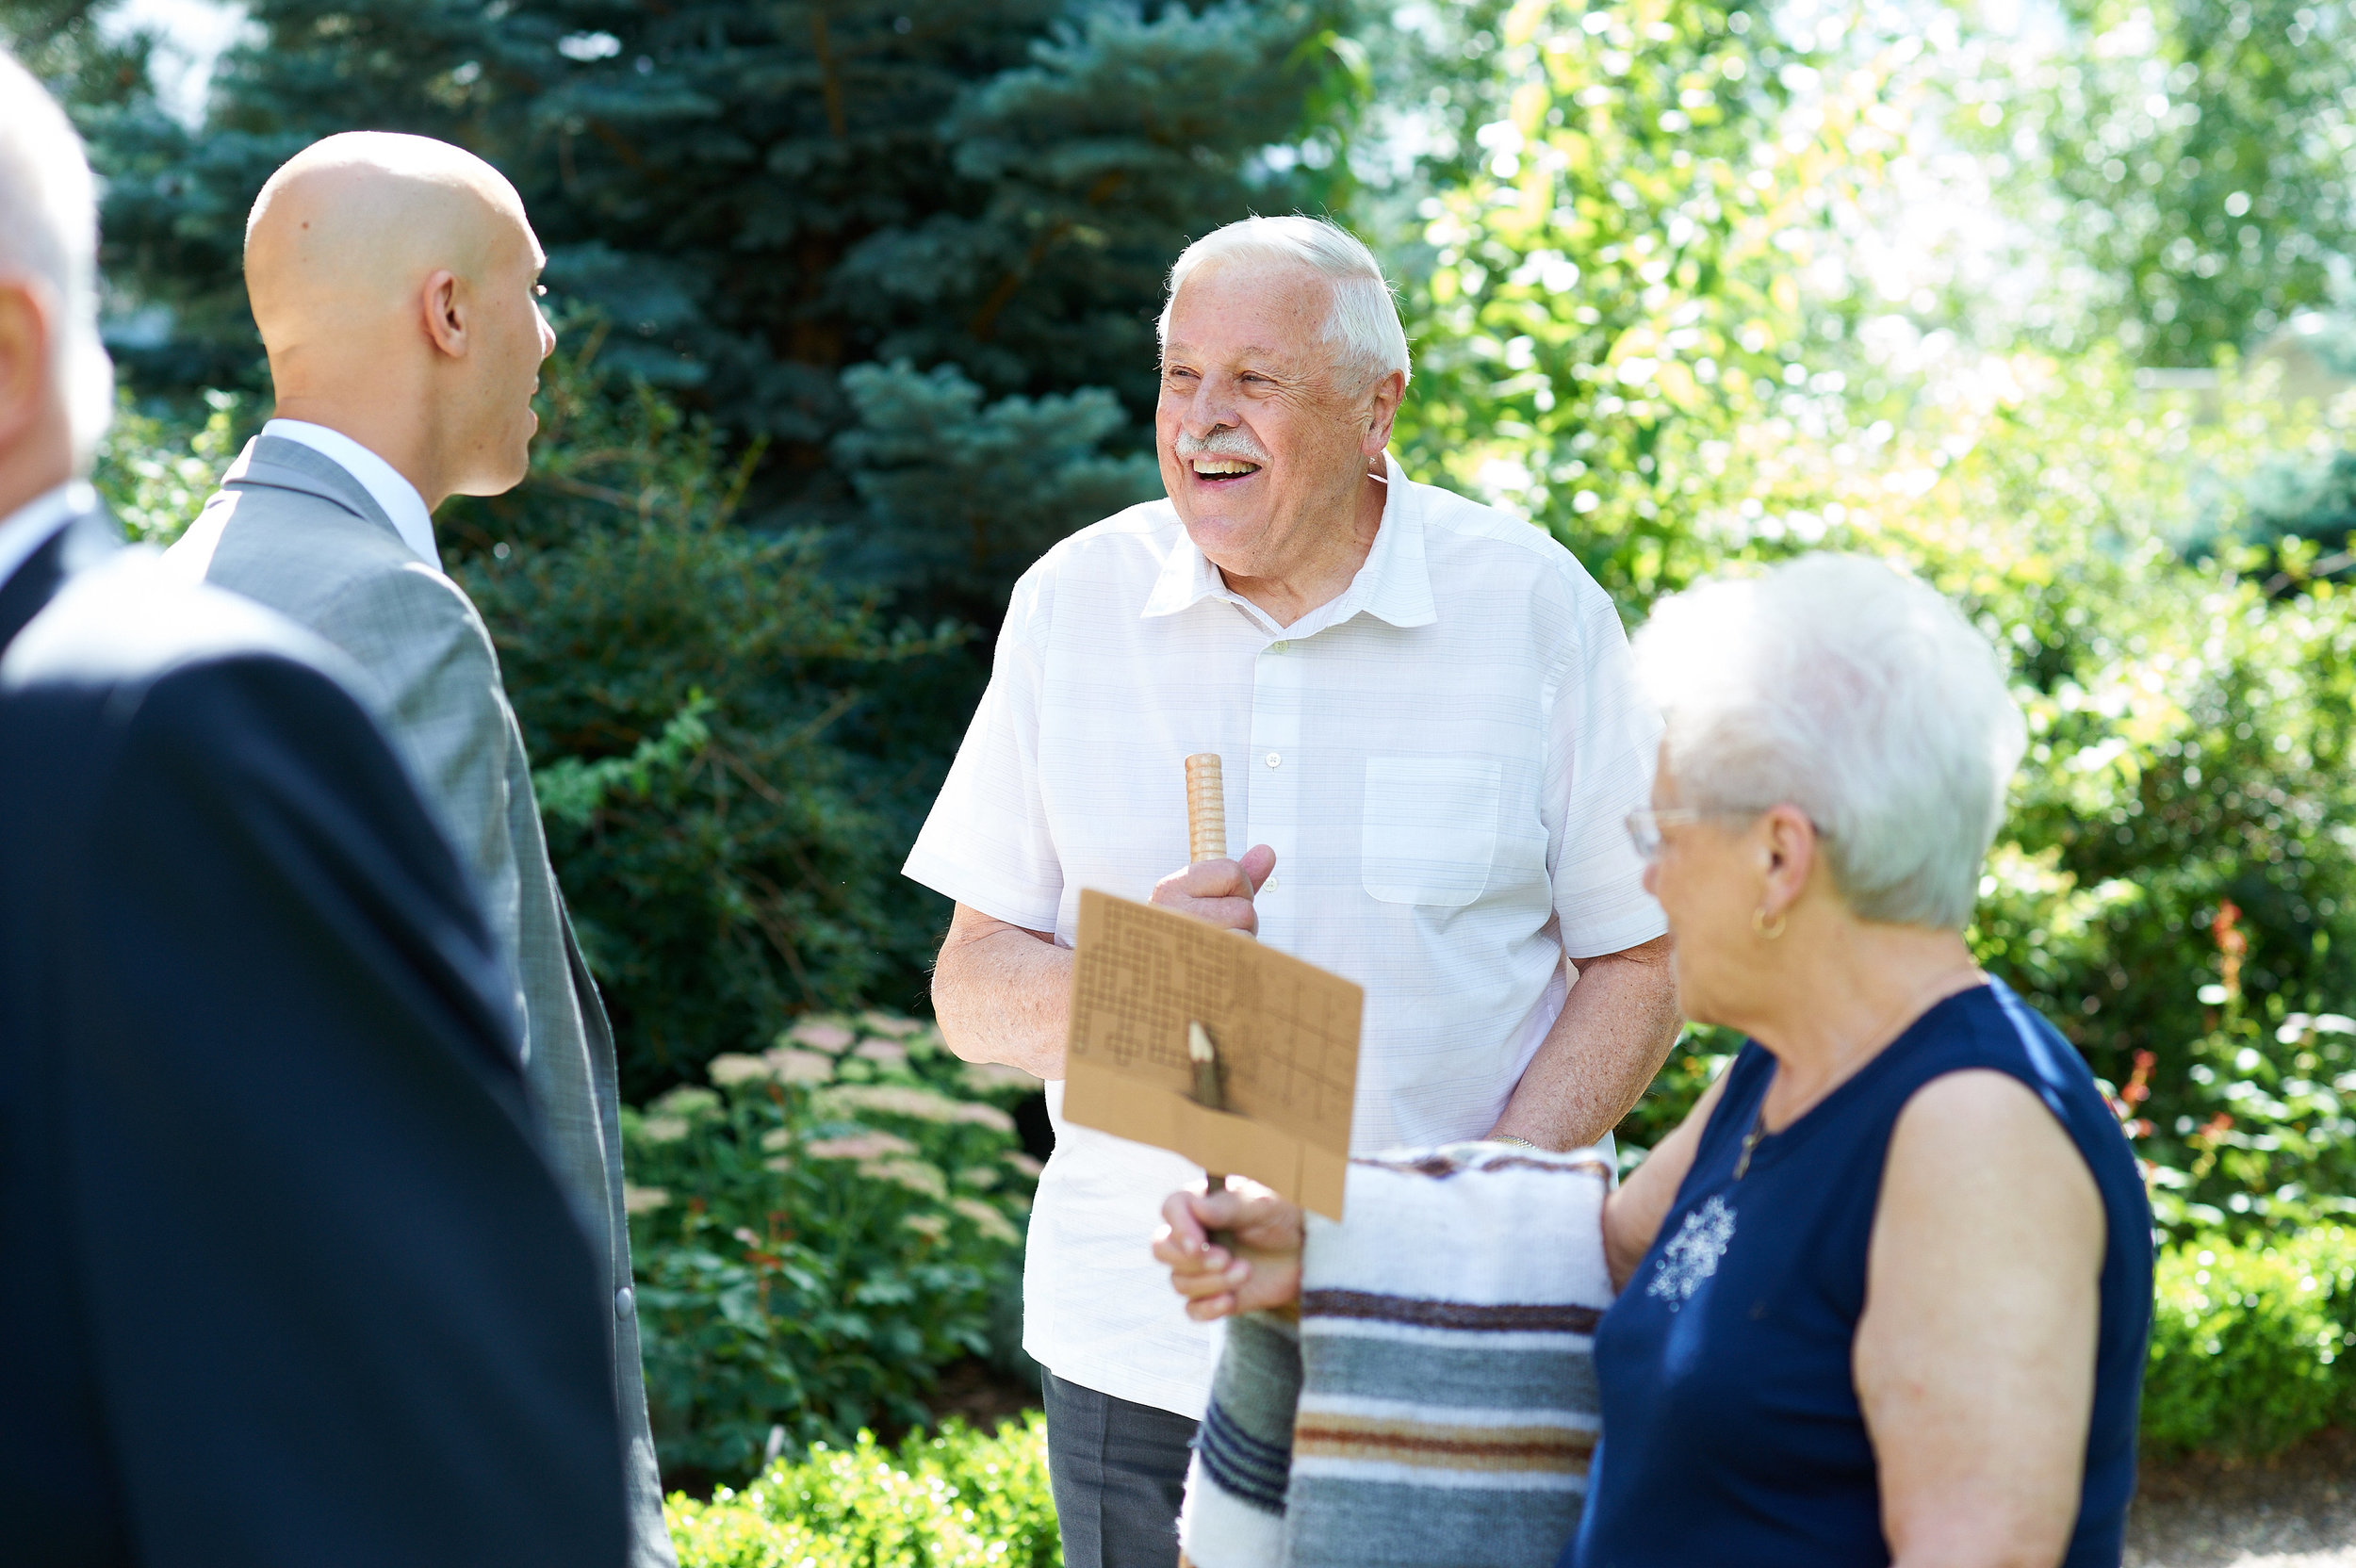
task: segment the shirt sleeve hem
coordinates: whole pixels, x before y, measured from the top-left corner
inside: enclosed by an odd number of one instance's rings
[[[969,866],[954,863],[920,845],[904,864],[901,874],[956,902],[995,919],[1026,930],[1054,932],[1056,924],[1061,889],[1043,898],[1037,890],[1021,888]]]
[[[1577,961],[1623,952],[1667,935],[1665,917],[1655,905],[1642,909],[1627,911],[1616,918],[1583,923],[1576,931],[1566,927],[1562,939],[1565,954]]]

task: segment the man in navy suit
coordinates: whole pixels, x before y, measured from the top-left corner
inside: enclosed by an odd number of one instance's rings
[[[106,419],[109,378],[94,330],[95,221],[88,167],[65,120],[28,74],[0,54],[0,1553],[13,1565],[532,1565],[617,1568],[625,1554],[621,1449],[592,1250],[548,1165],[525,1092],[501,963],[466,877],[398,758],[349,691],[340,655],[256,605],[171,579],[146,552],[123,550],[93,494],[77,481]]]

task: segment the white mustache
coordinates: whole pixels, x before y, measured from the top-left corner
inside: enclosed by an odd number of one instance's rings
[[[1183,432],[1175,437],[1174,453],[1183,460],[1206,455],[1228,457],[1267,465],[1272,463],[1272,456],[1252,435],[1239,427],[1220,427],[1213,430],[1206,437],[1195,438]]]

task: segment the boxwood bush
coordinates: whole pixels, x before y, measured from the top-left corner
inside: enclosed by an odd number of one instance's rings
[[[2335,1224],[2273,1240],[2251,1239],[2237,1246],[2219,1237],[2183,1242],[2162,1251],[2157,1269],[2155,1313],[2141,1428],[2149,1452],[2203,1451],[2233,1458],[2259,1458],[2280,1451],[2314,1430],[2356,1416],[2356,1232]]]
[[[721,1488],[707,1503],[674,1494],[665,1510],[681,1568],[1055,1568],[1062,1559],[1047,1471],[1043,1417],[1037,1413],[982,1435],[953,1420],[936,1435],[909,1437],[895,1452],[862,1431],[847,1448],[819,1445],[798,1461],[778,1461],[740,1492]]]

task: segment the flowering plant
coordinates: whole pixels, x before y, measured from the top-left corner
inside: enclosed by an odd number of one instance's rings
[[[971,1068],[950,1056],[930,1026],[878,1013],[802,1021],[761,1054],[724,1054],[708,1064],[709,1086],[681,1086],[623,1118],[632,1232],[650,1406],[665,1467],[717,1478],[746,1477],[788,1446],[851,1439],[862,1427],[920,1425],[927,1416],[921,1396],[942,1366],[968,1356],[1012,1355],[1003,1309],[1019,1281],[1022,1228],[1038,1166],[1022,1152],[1008,1105],[1037,1083],[1010,1070]]]
[[[2341,1014],[2287,1011],[2282,997],[2246,995],[2242,974],[2250,948],[2239,906],[2226,899],[2210,918],[2208,934],[2217,953],[2217,978],[2197,988],[2209,1028],[2193,1042],[2179,1112],[2165,1125],[2133,1112],[2149,1099],[2150,1053],[2138,1054],[2135,1075],[2117,1093],[2124,1125],[2143,1160],[2159,1227],[2177,1238],[2229,1235],[2242,1240],[2356,1216],[2356,1019]]]

